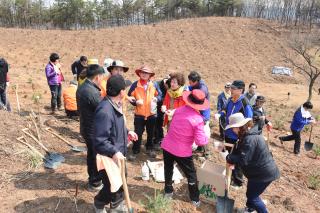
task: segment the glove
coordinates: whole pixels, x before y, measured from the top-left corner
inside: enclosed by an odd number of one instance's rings
[[[214,115],[214,119],[217,121],[218,121],[221,115],[219,113],[215,113]]]
[[[127,99],[128,101],[132,103],[135,102],[136,99],[132,96],[128,96]]]
[[[144,104],[143,99],[140,99],[136,101],[136,104],[139,105],[143,105]]]
[[[273,123],[269,122],[267,124],[267,131],[269,131],[269,133],[272,129],[272,124]]]
[[[167,107],[164,105],[161,106],[161,110],[164,114],[167,110]]]
[[[168,115],[169,119],[170,121],[171,119],[174,114],[175,110],[167,110],[165,113]]]
[[[226,158],[229,153],[226,149],[224,152],[221,152],[219,153],[221,157],[225,160],[226,160]]]

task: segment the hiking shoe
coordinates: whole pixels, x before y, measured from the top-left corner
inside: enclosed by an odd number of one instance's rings
[[[127,213],[128,211],[128,210],[125,204],[125,201],[121,201],[119,205],[116,207],[111,207],[108,211],[108,213]]]
[[[150,158],[155,158],[156,157],[156,153],[152,150],[147,150],[146,153]]]
[[[94,205],[93,205],[95,212],[96,213],[107,213],[106,209],[104,207],[103,209],[99,209]]]
[[[137,156],[137,154],[133,154],[133,153],[129,155],[128,158],[129,161],[133,161],[136,160]]]
[[[199,201],[191,201],[191,203],[193,206],[197,208],[200,207],[201,202]]]
[[[171,200],[173,197],[173,192],[169,193],[165,193],[164,196],[166,198]]]
[[[92,192],[96,192],[101,190],[103,188],[103,184],[102,183],[98,185],[96,185],[96,186],[89,183],[88,186],[88,191]]]
[[[241,189],[243,185],[241,184],[237,184],[232,181],[230,185],[231,188],[236,191]]]
[[[256,211],[247,207],[240,209],[237,210],[237,213],[256,213]]]

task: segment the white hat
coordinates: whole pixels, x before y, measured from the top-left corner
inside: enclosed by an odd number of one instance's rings
[[[236,114],[232,114],[229,118],[229,125],[226,126],[225,130],[236,127],[241,127],[243,126],[247,123],[253,119],[249,118],[245,118],[242,113],[234,113]]]
[[[111,66],[111,65],[113,61],[113,59],[111,58],[105,58],[104,63],[104,65],[103,65],[106,70],[109,66]]]

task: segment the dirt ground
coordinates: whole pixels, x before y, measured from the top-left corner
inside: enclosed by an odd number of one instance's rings
[[[9,98],[15,113],[0,112],[0,194],[1,212],[93,212],[92,203],[95,194],[86,190],[87,179],[85,153],[73,153],[69,147],[60,140],[43,130],[41,135],[43,143],[51,150],[62,154],[67,160],[56,170],[46,170],[41,165],[38,169],[30,168],[27,148],[15,139],[23,134],[22,129],[31,125],[27,115],[32,109],[37,112],[38,106],[33,103],[32,96],[41,93],[40,112],[43,125],[50,127],[77,146],[85,146],[79,134],[79,121],[66,119],[63,111],[54,116],[49,115],[50,94],[45,78],[44,69],[50,53],[56,51],[61,55],[66,79],[71,80],[70,64],[81,54],[99,58],[101,64],[106,55],[122,60],[131,68],[125,77],[135,81],[134,69],[143,63],[149,64],[156,72],[156,79],[163,77],[170,70],[183,71],[186,76],[191,69],[199,70],[208,85],[212,96],[211,107],[214,113],[216,98],[224,83],[236,79],[243,79],[248,84],[253,81],[258,84],[258,92],[267,96],[266,109],[274,125],[281,126],[280,130],[273,130],[270,136],[270,147],[281,172],[281,178],[270,186],[262,197],[268,201],[269,212],[320,212],[320,191],[308,188],[308,178],[312,172],[320,171],[320,160],[314,158],[314,154],[303,150],[300,158],[292,154],[293,144],[288,142],[282,147],[276,137],[289,131],[290,121],[294,111],[307,98],[307,89],[304,77],[296,73],[291,77],[280,77],[271,75],[271,66],[289,66],[282,60],[282,54],[288,50],[285,40],[289,32],[271,22],[249,19],[223,18],[203,18],[199,19],[190,19],[145,26],[133,26],[93,31],[44,31],[13,29],[0,29],[1,35],[0,43],[1,57],[5,57],[10,63],[11,88],[9,88]],[[155,189],[162,189],[164,185],[153,181],[143,182],[140,177],[141,165],[147,158],[143,152],[136,162],[128,164],[128,179],[130,195],[136,212],[145,212],[140,203],[146,200],[145,195],[152,196]],[[195,209],[188,203],[187,186],[185,181],[175,187],[176,191],[172,212],[215,212],[215,206],[204,203],[199,209]],[[245,188],[238,191],[231,191],[230,196],[236,200],[236,207],[242,208],[245,204]],[[21,116],[16,115],[17,107],[15,94],[11,85],[18,85],[18,91],[21,104]],[[313,100],[315,108],[312,112],[315,116],[319,114],[320,96],[314,94]],[[312,140],[319,145],[319,127],[315,126]],[[223,164],[217,153],[213,152],[209,160]],[[218,131],[217,124],[213,120],[212,137],[216,138]],[[25,136],[29,143],[41,150],[32,139]],[[130,108],[128,114],[129,128],[132,126]],[[197,153],[195,159],[197,165],[202,164]],[[307,131],[303,136],[302,142],[308,139]],[[161,160],[162,154],[158,153],[157,159]],[[288,91],[291,95],[288,99]]]

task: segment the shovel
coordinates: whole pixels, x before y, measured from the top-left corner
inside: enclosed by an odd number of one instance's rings
[[[47,162],[48,161],[55,163],[55,162],[59,162],[61,163],[65,161],[65,159],[62,155],[58,153],[54,153],[50,152],[49,151],[37,138],[28,132],[28,128],[24,128],[26,129],[22,129],[23,132],[34,140],[39,146],[45,150],[46,154],[45,158]]]
[[[223,197],[217,197],[216,212],[219,213],[232,213],[233,211],[234,204],[234,200],[229,198],[228,199],[229,184],[230,186],[231,176],[231,170],[227,162],[226,164],[226,176],[225,185],[226,183],[225,190],[225,196]]]
[[[313,127],[313,125],[311,125],[310,135],[309,136],[309,140],[307,141],[305,141],[304,147],[306,151],[308,151],[312,150],[314,143],[311,142],[311,138]]]
[[[50,128],[45,128],[45,130],[54,135],[63,141],[68,145],[70,146],[72,151],[79,152],[84,152],[88,150],[84,147],[78,147],[73,145],[68,141],[64,138],[55,132]]]
[[[129,194],[128,188],[125,175],[125,159],[122,159],[121,162],[121,178],[122,178],[124,194],[127,207],[128,207],[128,211],[129,213],[133,213],[134,211],[134,209],[132,208],[130,199]]]
[[[61,166],[61,162],[56,162],[49,160],[51,159],[46,159],[44,155],[37,150],[37,149],[26,142],[25,142],[21,139],[27,140],[23,137],[21,137],[17,138],[18,141],[25,145],[29,148],[34,152],[38,154],[44,161],[44,167],[50,169],[56,169],[60,164]]]

